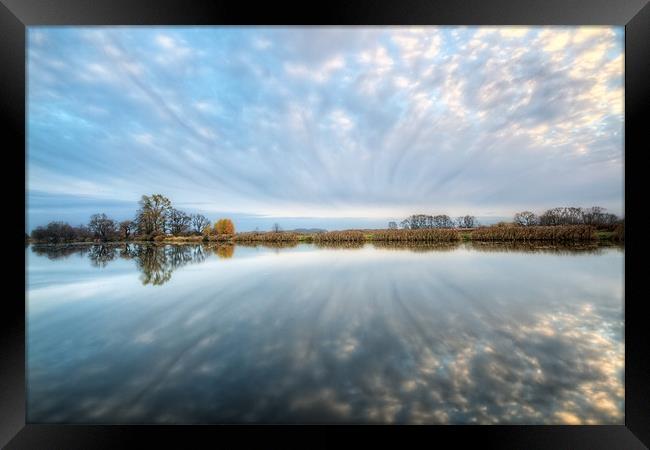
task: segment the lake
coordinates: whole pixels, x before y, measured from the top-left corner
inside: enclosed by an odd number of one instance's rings
[[[285,247],[192,245],[27,245],[27,422],[32,423],[330,423],[514,424],[624,424],[624,250],[620,247],[565,248],[462,243],[442,246],[393,246],[368,244],[349,247],[320,247],[309,243]]]

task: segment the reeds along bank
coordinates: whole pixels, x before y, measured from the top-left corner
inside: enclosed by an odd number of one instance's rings
[[[571,225],[567,226],[539,226],[521,227],[517,226],[501,227],[485,227],[474,230],[470,235],[471,240],[486,241],[554,241],[558,242],[575,241],[589,241],[597,239],[596,231],[594,227],[586,225]]]
[[[405,230],[380,230],[373,233],[372,240],[375,241],[398,242],[451,242],[461,240],[461,234],[455,229],[448,228],[446,229],[427,229]]]

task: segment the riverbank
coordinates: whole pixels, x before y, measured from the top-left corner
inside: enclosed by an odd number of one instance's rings
[[[612,231],[600,230],[584,225],[572,226],[532,226],[528,227],[510,226],[498,226],[456,229],[452,228],[407,230],[386,229],[333,231],[317,233],[277,232],[246,232],[229,235],[217,235],[213,234],[184,236],[161,235],[152,240],[135,239],[108,241],[115,243],[150,243],[179,244],[213,242],[226,244],[245,243],[322,243],[351,242],[355,243],[372,242],[448,242],[466,241],[487,242],[593,242],[624,242],[624,232],[622,227]],[[53,243],[29,239],[25,243]],[[100,241],[76,241],[66,243],[91,243]]]

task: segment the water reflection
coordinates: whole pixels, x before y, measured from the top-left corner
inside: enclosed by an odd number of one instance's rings
[[[258,241],[238,241],[236,245],[237,246],[249,248],[256,248],[279,249],[285,249],[294,248],[301,244],[296,241],[280,241],[276,242],[268,241],[270,242]]]
[[[574,423],[623,424],[623,356],[622,251],[616,247],[572,254],[480,248],[461,244],[439,251],[408,248],[402,252],[369,246],[349,251],[311,246],[283,250],[264,248],[219,249],[207,246],[113,246],[113,254],[136,262],[136,267],[158,281],[174,270],[195,263],[190,270],[178,270],[175,281],[155,290],[132,281],[131,273],[112,272],[120,264],[113,259],[91,280],[58,279],[48,285],[36,284],[28,289],[28,418],[30,422],[147,423],[474,423],[483,424]],[[63,257],[46,265],[30,260],[34,278],[74,263]],[[86,255],[107,254],[109,250],[87,249]],[[34,250],[34,256],[47,261],[48,253]]]
[[[177,269],[191,263],[199,263],[205,261],[207,252],[212,250],[207,246],[201,245],[174,245],[136,244],[125,244],[55,245],[32,245],[32,251],[38,255],[44,255],[53,260],[67,257],[74,254],[82,256],[87,255],[92,266],[102,268],[107,267],[108,263],[119,258],[135,261],[137,267],[140,272],[142,284],[161,285],[170,280],[173,272]],[[211,247],[219,258],[231,258],[234,251],[233,245],[219,245]]]
[[[414,252],[440,252],[451,251],[470,246],[472,244],[468,244],[457,242],[441,242],[437,243],[427,242],[393,242],[385,241],[387,242],[378,241],[371,244],[376,248],[386,250],[406,250]]]
[[[115,260],[117,256],[116,248],[103,245],[94,245],[89,248],[88,255],[92,265],[96,267],[105,267],[111,261]]]
[[[214,249],[215,254],[220,258],[225,259],[231,258],[233,256],[234,252],[234,245],[223,245],[219,246],[216,246]]]
[[[324,249],[359,249],[364,247],[366,245],[362,242],[348,241],[343,241],[339,242],[318,242],[313,245],[317,248]]]
[[[87,256],[93,267],[103,268],[118,258],[135,261],[141,275],[143,285],[161,285],[170,280],[173,272],[177,269],[191,263],[200,263],[206,260],[207,254],[211,252],[221,259],[228,259],[233,257],[236,247],[260,249],[274,249],[277,255],[281,250],[295,248],[302,244],[295,242],[270,242],[266,243],[254,242],[235,244],[190,244],[184,245],[172,244],[168,245],[146,244],[39,244],[31,246],[33,253],[46,256],[50,259],[54,260],[72,255]],[[355,242],[333,242],[312,244],[317,249],[359,249],[371,247],[384,250],[423,252],[446,252],[464,249],[486,252],[542,253],[564,255],[590,253],[595,255],[613,247],[622,249],[622,246],[604,246],[596,244],[558,245],[550,245],[543,243],[502,243],[480,242],[430,243],[418,243],[374,242],[370,244]]]
[[[476,251],[497,252],[532,253],[542,253],[562,255],[581,254],[597,254],[601,253],[606,249],[614,248],[622,250],[624,246],[617,244],[588,243],[564,244],[551,244],[543,242],[534,242],[530,243],[522,242],[506,242],[502,243],[496,242],[471,242],[471,248]]]
[[[36,244],[31,246],[32,252],[40,256],[47,256],[48,259],[53,260],[64,258],[66,258],[71,255],[78,255],[82,256],[86,254],[91,247],[89,244],[67,244],[58,245],[54,244]]]

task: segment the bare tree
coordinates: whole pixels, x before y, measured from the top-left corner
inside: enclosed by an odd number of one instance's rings
[[[397,223],[393,221],[390,221],[388,224],[388,228],[391,229],[397,229]]]
[[[595,206],[590,208],[584,209],[582,212],[582,219],[583,223],[590,225],[599,226],[608,226],[612,225],[616,223],[620,220],[615,214],[607,213],[605,208]]]
[[[582,218],[583,212],[582,208],[576,207],[564,207],[563,210],[563,215],[564,223],[572,225],[575,224],[582,224]]]
[[[520,226],[531,226],[539,224],[539,219],[533,212],[527,211],[522,211],[524,212],[519,212],[514,215],[514,223]]]
[[[470,215],[464,215],[466,216],[461,216],[456,219],[457,226],[460,228],[472,228],[476,226],[475,223],[475,217]]]
[[[433,217],[433,224],[435,228],[453,228],[454,225],[452,219],[447,215],[442,214],[444,215],[437,215]]]
[[[201,234],[206,227],[210,226],[210,221],[206,217],[201,214],[191,214],[191,223],[192,231],[196,233]]]
[[[272,232],[281,232],[282,230],[278,223],[274,223],[271,229]]]
[[[125,220],[121,222],[120,222],[118,227],[120,235],[121,238],[126,240],[130,238],[134,232],[136,228],[136,224],[134,221],[130,220]]]
[[[103,214],[96,214],[92,215],[89,222],[88,227],[94,234],[97,238],[103,241],[107,241],[109,239],[115,234],[116,228],[116,224],[114,220],[110,219],[107,215],[102,213]]]
[[[189,228],[191,220],[190,216],[184,212],[171,207],[167,212],[167,222],[168,228],[170,233],[174,235],[179,235],[183,234],[187,232]]]
[[[434,217],[428,215],[420,214],[411,215],[407,220],[410,229],[415,229],[434,228]]]
[[[539,224],[542,225],[549,226],[562,225],[562,208],[553,208],[546,211],[539,216]]]
[[[62,242],[74,240],[76,236],[75,229],[67,223],[63,222],[51,222],[44,226],[38,226],[31,232],[31,236],[35,241],[44,242]]]

